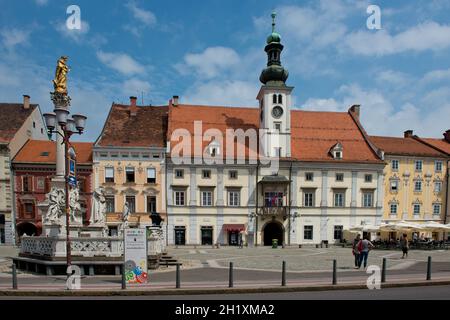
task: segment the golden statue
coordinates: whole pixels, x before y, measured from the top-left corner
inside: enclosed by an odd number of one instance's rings
[[[57,93],[67,95],[67,74],[70,70],[68,66],[66,64],[68,58],[67,56],[63,56],[58,60],[55,75],[55,79],[53,80],[54,88],[54,92]]]

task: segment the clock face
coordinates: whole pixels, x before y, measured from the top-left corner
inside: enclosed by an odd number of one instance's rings
[[[283,114],[283,109],[279,106],[275,106],[272,110],[272,114],[274,118],[280,118]]]

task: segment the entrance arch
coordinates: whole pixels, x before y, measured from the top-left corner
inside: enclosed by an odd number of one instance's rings
[[[24,236],[22,235],[27,234],[28,236],[35,235],[36,237],[38,231],[36,226],[33,223],[29,222],[23,222],[17,225],[17,232],[19,236]]]
[[[273,222],[269,222],[264,226],[263,233],[263,240],[264,246],[271,246],[272,244],[272,239],[277,239],[278,241],[278,245],[283,245],[283,235],[284,233],[282,224],[276,221],[271,221]]]

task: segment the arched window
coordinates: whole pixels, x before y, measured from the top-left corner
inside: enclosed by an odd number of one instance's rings
[[[273,96],[273,103],[277,103],[277,96],[275,93]]]
[[[282,104],[283,103],[282,100],[282,96],[280,93],[278,96],[278,103]]]

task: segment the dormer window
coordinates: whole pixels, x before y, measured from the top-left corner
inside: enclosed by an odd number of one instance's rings
[[[208,145],[208,151],[207,149],[208,154],[212,157],[216,157],[214,156],[220,155],[220,143],[214,140]]]
[[[333,158],[336,159],[342,159],[343,157],[343,148],[341,143],[339,142],[338,141],[330,150],[330,152]]]

